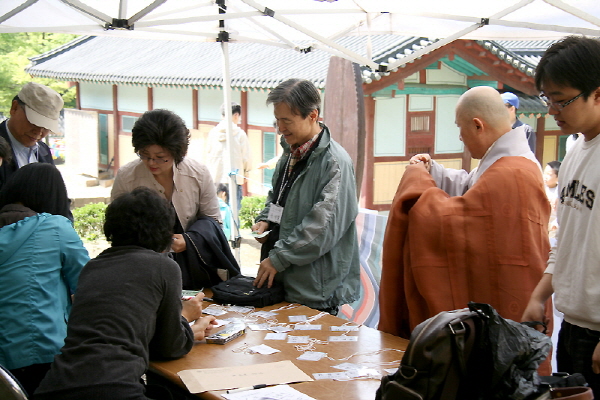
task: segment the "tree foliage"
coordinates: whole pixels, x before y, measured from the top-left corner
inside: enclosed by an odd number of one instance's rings
[[[22,33],[0,33],[0,112],[8,116],[12,100],[24,84],[32,80],[48,86],[52,88],[62,95],[65,102],[65,107],[75,107],[75,88],[69,88],[68,83],[44,78],[33,78],[23,70],[30,64],[29,58],[43,53],[63,45],[77,36],[66,34],[24,32]]]

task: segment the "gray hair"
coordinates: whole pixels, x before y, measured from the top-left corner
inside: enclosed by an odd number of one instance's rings
[[[288,105],[293,113],[299,115],[303,118],[307,118],[310,113],[316,109],[320,113],[321,98],[319,91],[311,81],[299,79],[288,79],[280,84],[269,93],[267,100],[267,104],[278,104],[283,103]]]

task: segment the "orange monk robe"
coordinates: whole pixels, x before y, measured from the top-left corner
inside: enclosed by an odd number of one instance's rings
[[[408,166],[397,190],[390,212],[383,245],[383,262],[380,290],[380,330],[407,338],[416,325],[442,311],[464,308],[469,301],[491,304],[503,318],[519,321],[533,291],[545,271],[549,250],[547,227],[550,211],[539,166],[524,157],[503,157],[490,166],[473,186],[462,196],[452,197],[437,187],[432,177],[421,164]],[[551,320],[552,307],[547,305],[547,316]]]

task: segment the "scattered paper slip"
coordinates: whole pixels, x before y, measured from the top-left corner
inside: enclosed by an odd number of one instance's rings
[[[282,333],[289,332],[293,330],[289,327],[285,326],[273,326],[268,329],[272,330],[274,332],[278,333]]]
[[[329,336],[328,342],[349,342],[358,341],[358,336]]]
[[[289,318],[289,322],[300,322],[307,321],[307,316],[305,315],[293,315],[288,317]]]
[[[288,335],[287,338],[288,339],[287,343],[301,344],[305,344],[309,343],[310,337],[311,336],[296,336]]]
[[[331,331],[342,331],[346,332],[355,331],[359,331],[359,327],[357,326],[331,326]]]
[[[254,307],[242,306],[237,306],[233,305],[235,306],[230,306],[227,308],[229,312],[233,312],[240,313],[244,314],[247,313],[254,311]]]
[[[207,391],[231,389],[245,387],[250,387],[259,384],[274,385],[294,382],[313,381],[313,379],[302,371],[290,360],[276,362],[232,367],[213,368],[193,369],[180,371],[178,374],[188,389],[192,393],[199,393]]]
[[[322,352],[312,352],[308,351],[297,357],[297,360],[312,361],[318,361],[322,359],[322,358],[326,356],[326,353]]]
[[[390,375],[396,373],[398,369],[399,368],[390,368],[388,369],[384,369],[385,372]]]
[[[334,368],[342,370],[354,370],[362,368],[357,364],[351,363],[346,362],[341,364],[335,365],[332,367]]]
[[[313,373],[313,377],[317,380],[331,379],[332,380],[348,380],[349,378],[346,372],[334,372],[332,373]]]
[[[271,318],[276,316],[277,314],[277,313],[265,311],[258,311],[251,314],[253,316],[265,318]]]
[[[270,332],[266,334],[265,339],[266,340],[286,340],[287,335],[288,334],[284,332],[282,333],[278,333]]]
[[[229,394],[222,394],[223,397],[228,400],[260,400],[264,399],[281,400],[315,400],[315,399],[295,389],[288,385],[278,385],[261,389],[253,390]]]
[[[231,323],[231,321],[218,319],[215,319],[216,325],[213,325],[213,329],[216,328],[226,325],[230,323]]]
[[[215,307],[209,306],[209,307],[202,310],[202,313],[215,316],[220,316],[226,314],[227,314],[227,312],[221,309]]]
[[[296,324],[295,326],[295,330],[321,330],[322,326],[320,325],[302,324]]]
[[[274,354],[275,353],[280,352],[280,350],[275,349],[269,346],[262,344],[260,345],[254,346],[249,348],[248,350],[253,353],[256,353],[266,355]]]
[[[268,324],[262,324],[249,324],[246,326],[250,329],[254,331],[259,331],[270,330]]]

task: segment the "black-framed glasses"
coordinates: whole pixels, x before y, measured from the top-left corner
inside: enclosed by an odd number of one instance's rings
[[[578,95],[567,101],[563,102],[551,102],[546,95],[543,94],[539,96],[541,100],[547,107],[551,107],[560,112],[561,111],[567,106],[572,103],[584,94],[583,92]]]
[[[148,162],[152,161],[157,164],[163,164],[168,162],[169,160],[170,159],[158,158],[153,158],[142,155],[140,153],[136,153],[139,158],[143,161]]]

